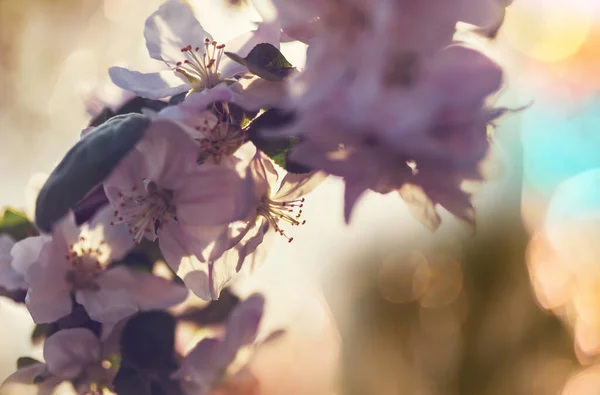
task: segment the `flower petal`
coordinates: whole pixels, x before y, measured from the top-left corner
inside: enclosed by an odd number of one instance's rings
[[[155,73],[143,73],[116,66],[109,68],[109,74],[114,84],[121,88],[132,92],[141,97],[152,99],[159,99],[179,94],[187,91],[191,88],[190,85],[178,77],[174,72],[169,70]]]
[[[185,2],[178,0],[168,0],[159,7],[160,8],[146,20],[144,34],[146,40],[146,44],[150,57],[159,60],[163,60],[170,66],[175,66],[177,62],[188,59],[182,54],[181,49],[189,45],[194,49],[198,48],[197,52],[201,58],[205,51],[205,39],[213,40],[211,36],[205,31],[194,15],[193,11]]]
[[[189,393],[202,394],[210,388],[211,384],[217,380],[222,369],[226,367],[219,364],[221,353],[222,355],[223,341],[215,338],[207,338],[199,342],[185,358],[181,366],[171,377],[179,380],[186,381],[190,384],[195,385],[197,392],[191,392]]]
[[[104,283],[110,280],[113,285],[117,285],[121,288],[126,290],[132,295],[136,302],[139,310],[167,309],[182,302],[187,298],[188,290],[184,287],[170,280],[152,275],[148,273],[140,273],[121,266],[117,266],[104,272],[102,275]]]
[[[99,233],[100,240],[97,242],[103,246],[106,245],[110,250],[107,258],[107,262],[118,260],[124,257],[134,246],[134,241],[129,233],[129,229],[127,225],[123,223],[116,223],[111,225],[111,221],[114,219],[113,208],[109,205],[99,211],[91,220],[89,224],[90,229]]]
[[[437,92],[445,102],[451,105],[461,106],[478,104],[501,87],[503,75],[501,67],[482,53],[473,49],[459,45],[452,45],[443,50],[438,54],[432,74],[432,82]]]
[[[75,378],[82,373],[83,369],[91,363],[99,362],[101,357],[101,346],[99,340],[91,330],[83,328],[74,328],[61,330],[50,336],[44,344],[43,354],[49,370],[53,375],[67,380]]]
[[[29,237],[18,242],[14,245],[10,251],[12,258],[11,265],[15,271],[24,275],[27,271],[30,265],[34,263],[38,258],[45,243],[49,241],[50,237],[46,235],[38,236]]]
[[[280,188],[275,195],[273,199],[279,201],[287,201],[296,199],[309,193],[324,182],[327,177],[327,173],[316,171],[305,174],[301,174],[287,173],[282,182]]]
[[[48,395],[52,395],[55,393],[55,389],[63,380],[57,377],[53,377],[50,373],[46,364],[44,363],[36,363],[18,370],[10,375],[0,386],[0,394],[25,394]],[[35,384],[35,379],[38,377],[43,377],[46,379],[40,384]]]
[[[238,305],[231,314],[227,325],[227,329],[224,342],[226,349],[226,365],[234,360],[239,349],[254,342],[257,334],[259,325],[263,314],[265,300],[261,294],[255,293]]]
[[[286,81],[269,81],[254,75],[249,74],[245,74],[238,79],[230,88],[233,93],[232,102],[249,111],[257,111],[262,108],[271,107],[285,107],[284,101],[287,93]]]
[[[212,165],[205,163],[194,171],[187,174],[181,188],[175,192],[173,201],[177,209],[177,218],[184,223],[191,225],[213,226],[225,224],[235,220],[236,206],[236,201],[242,185],[242,180],[234,170],[220,166]]]
[[[170,221],[160,230],[159,241],[159,245],[167,263],[185,283],[188,288],[196,295],[204,300],[212,300],[209,284],[208,275],[208,264],[201,262],[196,256],[191,253],[184,235],[176,222]]]
[[[75,294],[77,302],[83,305],[90,318],[101,323],[114,324],[125,318],[135,314],[138,310],[137,304],[133,296],[129,290],[119,288],[119,283],[114,281],[110,276],[106,276],[107,272],[103,272],[96,280],[101,289],[89,289],[77,290]]]
[[[196,153],[196,145],[190,136],[176,123],[172,121],[164,119],[157,119],[151,123],[150,127],[146,130],[144,139],[139,142],[135,149],[143,154],[144,162],[144,168],[138,178],[151,180],[156,182],[161,188],[176,189],[180,183],[181,185],[186,183],[181,174],[186,172],[189,166],[195,165]]]
[[[70,294],[71,286],[66,282],[67,271],[66,262],[64,258],[66,251],[51,244],[46,244],[42,250],[41,256],[43,256],[44,261],[36,261],[29,267],[25,276],[25,280],[29,285],[29,289],[27,293],[25,301],[33,320],[37,323],[48,323],[53,322],[69,314],[72,309],[72,303]],[[60,254],[61,250],[65,253]]]

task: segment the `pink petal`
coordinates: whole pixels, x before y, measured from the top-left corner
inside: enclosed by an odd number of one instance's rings
[[[83,305],[90,318],[101,323],[114,324],[125,318],[134,314],[139,310],[135,299],[129,290],[120,288],[120,283],[115,281],[104,272],[98,276],[97,281],[100,289],[89,289],[77,290],[75,294],[77,302]]]
[[[174,72],[170,70],[153,73],[143,73],[116,66],[109,68],[109,74],[114,84],[121,88],[132,92],[139,96],[150,99],[159,99],[179,94],[187,91],[192,88],[188,83],[179,78]]]
[[[205,164],[185,176],[181,188],[175,192],[173,201],[177,209],[177,218],[184,223],[191,225],[214,226],[228,223],[233,220],[236,212],[236,200],[241,187],[241,179],[235,171],[224,167]]]
[[[227,325],[227,329],[224,344],[226,348],[226,358],[225,364],[228,364],[234,360],[239,349],[254,342],[256,337],[259,325],[263,314],[264,306],[264,297],[259,294],[253,294],[235,308],[230,317]]]
[[[71,287],[66,280],[67,269],[64,254],[58,255],[56,246],[46,245],[43,250],[44,262],[36,262],[31,265],[26,273],[25,280],[29,285],[29,289],[25,301],[28,308],[33,319],[36,323],[48,323],[53,322],[69,314],[72,309],[72,303],[70,294]],[[61,257],[55,260],[56,257]]]
[[[104,285],[109,280],[113,285],[126,290],[133,296],[140,310],[167,309],[182,302],[187,298],[188,290],[184,287],[170,280],[152,275],[153,274],[136,272],[125,267],[118,266],[105,271],[102,275]]]
[[[11,266],[19,273],[23,275],[26,273],[30,265],[34,263],[38,258],[44,244],[50,240],[50,237],[44,235],[40,236],[35,236],[24,239],[15,244],[10,251],[12,257]]]
[[[212,383],[217,379],[222,369],[226,367],[219,364],[220,357],[222,353],[223,342],[215,338],[207,338],[198,343],[185,358],[180,368],[172,376],[172,378],[182,380],[189,378],[189,381],[198,385],[205,390],[209,388]],[[196,392],[199,394],[203,392]]]
[[[111,248],[107,260],[108,262],[121,259],[132,249],[135,244],[129,232],[129,229],[127,225],[123,223],[116,223],[111,225],[111,223],[114,219],[114,212],[112,207],[110,205],[100,210],[90,221],[89,226],[90,228],[95,230],[99,227],[101,231],[103,242]]]
[[[9,376],[0,386],[0,394],[6,395],[19,394],[53,395],[55,393],[54,389],[64,380],[60,378],[51,376],[45,363],[37,363],[18,370]],[[40,384],[34,384],[35,377],[48,377]]]
[[[286,81],[269,81],[259,77],[248,74],[245,74],[229,87],[233,93],[232,102],[249,111],[257,111],[262,108],[271,107],[283,107],[287,97]]]
[[[101,357],[101,346],[99,341],[92,331],[82,328],[76,328],[61,330],[48,338],[44,344],[44,358],[51,373],[56,376],[65,379],[73,379],[80,375],[85,367],[91,363],[96,363],[100,361]]]
[[[194,15],[193,11],[184,1],[176,0],[168,0],[159,7],[160,8],[146,20],[144,34],[146,40],[146,44],[150,57],[158,60],[162,60],[171,66],[175,66],[177,62],[185,60],[186,56],[182,56],[181,49],[189,45],[194,49],[199,48],[197,53],[201,58],[205,52],[205,39],[213,40],[211,36],[205,31]]]
[[[438,54],[431,78],[435,88],[441,98],[451,105],[460,106],[476,105],[501,87],[503,74],[500,66],[480,52],[464,46],[452,45],[442,51]]]
[[[318,171],[314,171],[306,174],[301,174],[287,173],[282,182],[280,188],[273,198],[278,201],[288,201],[296,199],[313,191],[317,187],[323,183],[327,177],[326,173]]]
[[[161,230],[159,241],[159,245],[167,263],[185,283],[188,288],[196,295],[204,300],[212,300],[209,284],[208,275],[208,264],[199,261],[197,257],[189,252],[189,248],[183,234],[177,223],[173,222],[169,222]]]
[[[186,172],[189,166],[195,165],[195,161],[197,152],[195,143],[187,133],[176,123],[169,120],[161,119],[157,119],[151,123],[150,127],[145,131],[145,137],[136,145],[136,150],[140,152],[144,159],[144,170],[137,177],[154,181],[162,188],[175,189],[181,184],[188,182],[182,178],[182,174]]]

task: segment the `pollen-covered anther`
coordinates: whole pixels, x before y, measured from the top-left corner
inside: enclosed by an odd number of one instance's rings
[[[139,243],[145,237],[155,235],[162,226],[164,224],[175,217],[176,212],[175,208],[172,204],[173,193],[171,190],[162,188],[152,181],[146,181],[145,194],[139,194],[133,193],[130,195],[123,195],[122,200],[116,204],[120,209],[114,211],[115,220],[111,221],[111,225],[118,223],[126,223],[129,227],[129,232],[133,237],[134,242]]]
[[[224,53],[225,45],[216,42],[206,38],[204,42],[204,53],[200,54],[200,47],[192,47],[192,45],[188,45],[180,49],[185,58],[175,63],[175,70],[185,78],[193,85],[201,85],[202,88],[211,88],[215,86],[219,83],[219,73],[218,69]]]
[[[267,197],[262,199],[261,204],[258,209],[258,214],[262,215],[268,220],[275,231],[287,239],[290,244],[293,240],[293,237],[289,237],[283,229],[279,226],[279,222],[283,221],[292,226],[304,225],[306,220],[299,221],[303,213],[302,209],[304,205],[304,198],[284,202],[274,201]]]

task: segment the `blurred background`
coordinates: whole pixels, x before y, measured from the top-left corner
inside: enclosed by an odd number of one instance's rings
[[[498,100],[500,105],[528,109],[505,116],[497,130],[489,167],[490,180],[476,196],[478,228],[474,236],[446,214],[441,228],[433,235],[417,222],[396,196],[367,195],[359,202],[350,227],[343,224],[341,183],[333,178],[308,197],[306,213],[307,225],[296,231],[293,244],[279,243],[256,275],[235,287],[241,296],[257,289],[267,293],[267,325],[290,327],[290,336],[279,346],[258,357],[253,368],[261,380],[264,393],[310,394],[503,395],[600,395],[600,247],[600,134],[600,2],[593,0],[514,0],[498,38],[490,43],[474,42],[506,68],[506,86]],[[0,203],[31,212],[36,189],[79,136],[91,113],[123,94],[109,83],[107,67],[122,64],[147,71],[154,69],[143,44],[143,20],[159,6],[161,0],[0,0],[0,170],[3,184]],[[40,348],[31,348],[29,335],[34,326],[25,308],[2,299],[0,309],[0,381],[14,370],[16,358],[23,355],[40,356]],[[260,16],[242,1],[199,0],[191,2],[204,26],[218,41],[226,41],[252,28]],[[293,65],[302,65],[305,48],[299,44],[285,44],[282,49]]]

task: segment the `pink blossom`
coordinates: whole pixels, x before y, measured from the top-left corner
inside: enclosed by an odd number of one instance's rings
[[[275,336],[269,336],[264,341],[256,343],[258,331],[264,308],[264,297],[259,294],[253,294],[237,306],[230,315],[223,338],[208,338],[201,341],[196,346],[185,358],[179,370],[174,373],[172,377],[180,381],[185,392],[190,395],[201,395],[210,393],[218,387],[225,387],[230,380],[238,381],[247,369],[244,365],[235,372],[229,372],[228,367],[237,359],[239,350],[251,346],[255,348],[268,341]]]
[[[461,45],[451,45],[432,52],[433,46],[423,51],[413,51],[409,45],[404,52],[398,52],[397,43],[388,36],[388,28],[396,23],[390,14],[393,9],[382,7],[372,12],[379,22],[372,31],[364,32],[354,44],[354,51],[329,52],[330,42],[312,44],[305,71],[292,84],[293,102],[298,115],[296,123],[284,131],[277,131],[272,134],[302,137],[301,141],[291,153],[291,159],[301,164],[344,178],[346,184],[345,201],[345,216],[348,221],[355,202],[366,189],[381,193],[398,191],[411,205],[415,214],[433,230],[439,225],[439,217],[435,208],[438,203],[463,220],[473,223],[473,211],[468,194],[460,188],[463,180],[481,180],[477,166],[488,150],[487,125],[498,112],[487,109],[486,98],[501,88],[502,72],[498,65],[481,53]],[[412,45],[420,45],[419,39]]]
[[[217,43],[202,27],[187,4],[181,0],[167,0],[160,8],[147,19],[144,33],[150,57],[164,62],[170,70],[146,74],[119,67],[113,67],[108,71],[115,84],[140,96],[155,99],[171,96],[191,90],[200,91],[218,86],[222,81],[246,70],[240,65],[223,56],[226,49],[245,57],[256,44],[266,42],[278,45],[280,33],[279,24],[261,24],[256,31],[239,37],[226,45]]]
[[[90,393],[92,384],[102,392],[102,388],[111,388],[113,379],[116,372],[111,365],[103,362],[105,358],[109,356],[112,350],[103,345],[90,329],[80,328],[62,330],[52,335],[45,340],[43,352],[45,363],[39,363],[28,366],[19,370],[6,379],[1,388],[8,390],[17,383],[33,385],[38,381],[43,380],[38,386],[41,392],[45,390],[50,392],[63,381],[73,381],[77,394],[85,395]]]
[[[55,226],[52,237],[44,236],[26,239],[13,247],[14,266],[24,274],[25,281],[29,287],[26,298],[26,304],[36,324],[53,322],[69,314],[72,309],[71,293],[74,293],[76,301],[82,305],[93,320],[105,323],[115,323],[139,310],[144,310],[169,307],[184,300],[187,292],[184,288],[164,279],[145,273],[135,272],[123,266],[108,267],[110,263],[123,257],[133,244],[126,225],[116,226],[109,225],[113,210],[108,207],[99,212],[89,223],[77,229],[72,212]],[[150,294],[148,288],[154,290]]]
[[[198,146],[179,124],[163,119],[153,121],[144,138],[104,182],[104,188],[114,210],[114,222],[127,224],[134,240],[138,242],[145,238],[153,241],[158,239],[160,248],[168,264],[178,273],[186,272],[192,266],[195,276],[182,276],[187,285],[200,297],[210,299],[209,286],[205,280],[209,277],[209,270],[206,263],[207,255],[218,236],[230,223],[246,216],[244,205],[240,204],[242,185],[242,179],[234,168],[207,163],[199,166],[196,162]]]
[[[221,291],[243,267],[254,268],[263,260],[276,235],[283,236],[289,243],[294,239],[287,233],[286,228],[299,226],[306,222],[301,218],[304,202],[302,196],[310,192],[324,180],[324,173],[296,174],[288,173],[279,184],[278,180],[279,176],[271,160],[258,150],[250,162],[240,161],[240,168],[246,167],[246,186],[239,210],[248,214],[244,218],[230,223],[215,240],[212,250],[206,257],[206,264],[194,259],[182,262],[177,272],[195,294],[204,299],[217,299]],[[252,146],[249,142],[240,150],[247,151]]]

